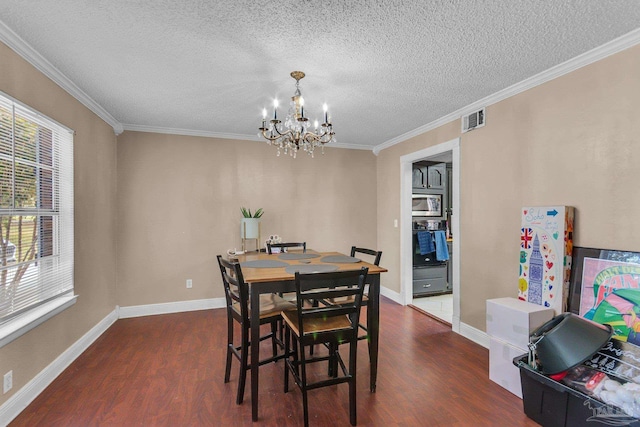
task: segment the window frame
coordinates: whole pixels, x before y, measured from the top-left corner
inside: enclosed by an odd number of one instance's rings
[[[74,276],[74,198],[73,179],[74,131],[4,93],[0,90],[0,102],[4,107],[10,105],[10,149],[1,153],[4,159],[12,158],[11,179],[13,192],[16,188],[16,180],[23,178],[16,175],[16,163],[25,164],[35,169],[35,207],[16,207],[16,194],[11,194],[11,206],[0,206],[0,216],[34,216],[34,237],[37,231],[37,240],[31,240],[31,245],[36,245],[38,255],[22,263],[31,265],[26,269],[36,268],[28,274],[36,276],[24,286],[37,286],[33,291],[37,296],[23,296],[23,303],[29,304],[8,313],[4,320],[0,319],[0,348],[51,318],[76,303]],[[42,129],[47,129],[51,132],[50,136],[36,136],[34,158],[18,160],[16,122],[17,117],[37,126],[37,133]],[[51,166],[40,160],[41,151],[40,146],[43,138],[50,137]],[[6,271],[18,267],[19,263],[4,267],[0,264],[0,269]],[[44,169],[51,173],[51,182],[44,178]],[[42,291],[50,291],[46,297],[42,297]],[[7,301],[14,305],[13,295]],[[43,189],[48,190],[50,194],[44,194]],[[25,280],[24,275],[20,280]]]

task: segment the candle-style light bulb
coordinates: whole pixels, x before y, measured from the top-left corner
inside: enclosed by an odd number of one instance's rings
[[[262,124],[261,128],[264,129],[266,128],[266,117],[267,113],[266,108],[263,108],[262,113]]]
[[[277,118],[278,99],[277,101],[277,99],[274,99],[274,120],[278,119]]]
[[[315,130],[317,131],[318,127],[318,120],[315,120],[314,123]]]
[[[301,117],[304,117],[304,99],[301,95],[299,98],[299,102],[301,109]]]
[[[326,103],[323,104],[323,109],[325,116],[325,123],[328,123],[328,107]]]

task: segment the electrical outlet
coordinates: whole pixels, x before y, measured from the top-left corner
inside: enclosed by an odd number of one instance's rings
[[[6,393],[11,390],[13,385],[12,382],[12,377],[13,371],[11,370],[5,374],[3,380],[3,393]]]
[[[187,279],[186,282],[186,288],[192,288],[192,279]]]

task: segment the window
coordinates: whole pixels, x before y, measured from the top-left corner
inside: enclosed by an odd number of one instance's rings
[[[35,311],[57,299],[73,296],[73,132],[35,111],[0,93],[0,333],[10,323]]]

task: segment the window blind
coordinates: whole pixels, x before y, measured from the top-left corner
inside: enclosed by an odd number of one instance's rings
[[[56,298],[73,294],[73,277],[74,249],[73,244],[73,132],[61,125],[0,92],[0,324]]]

